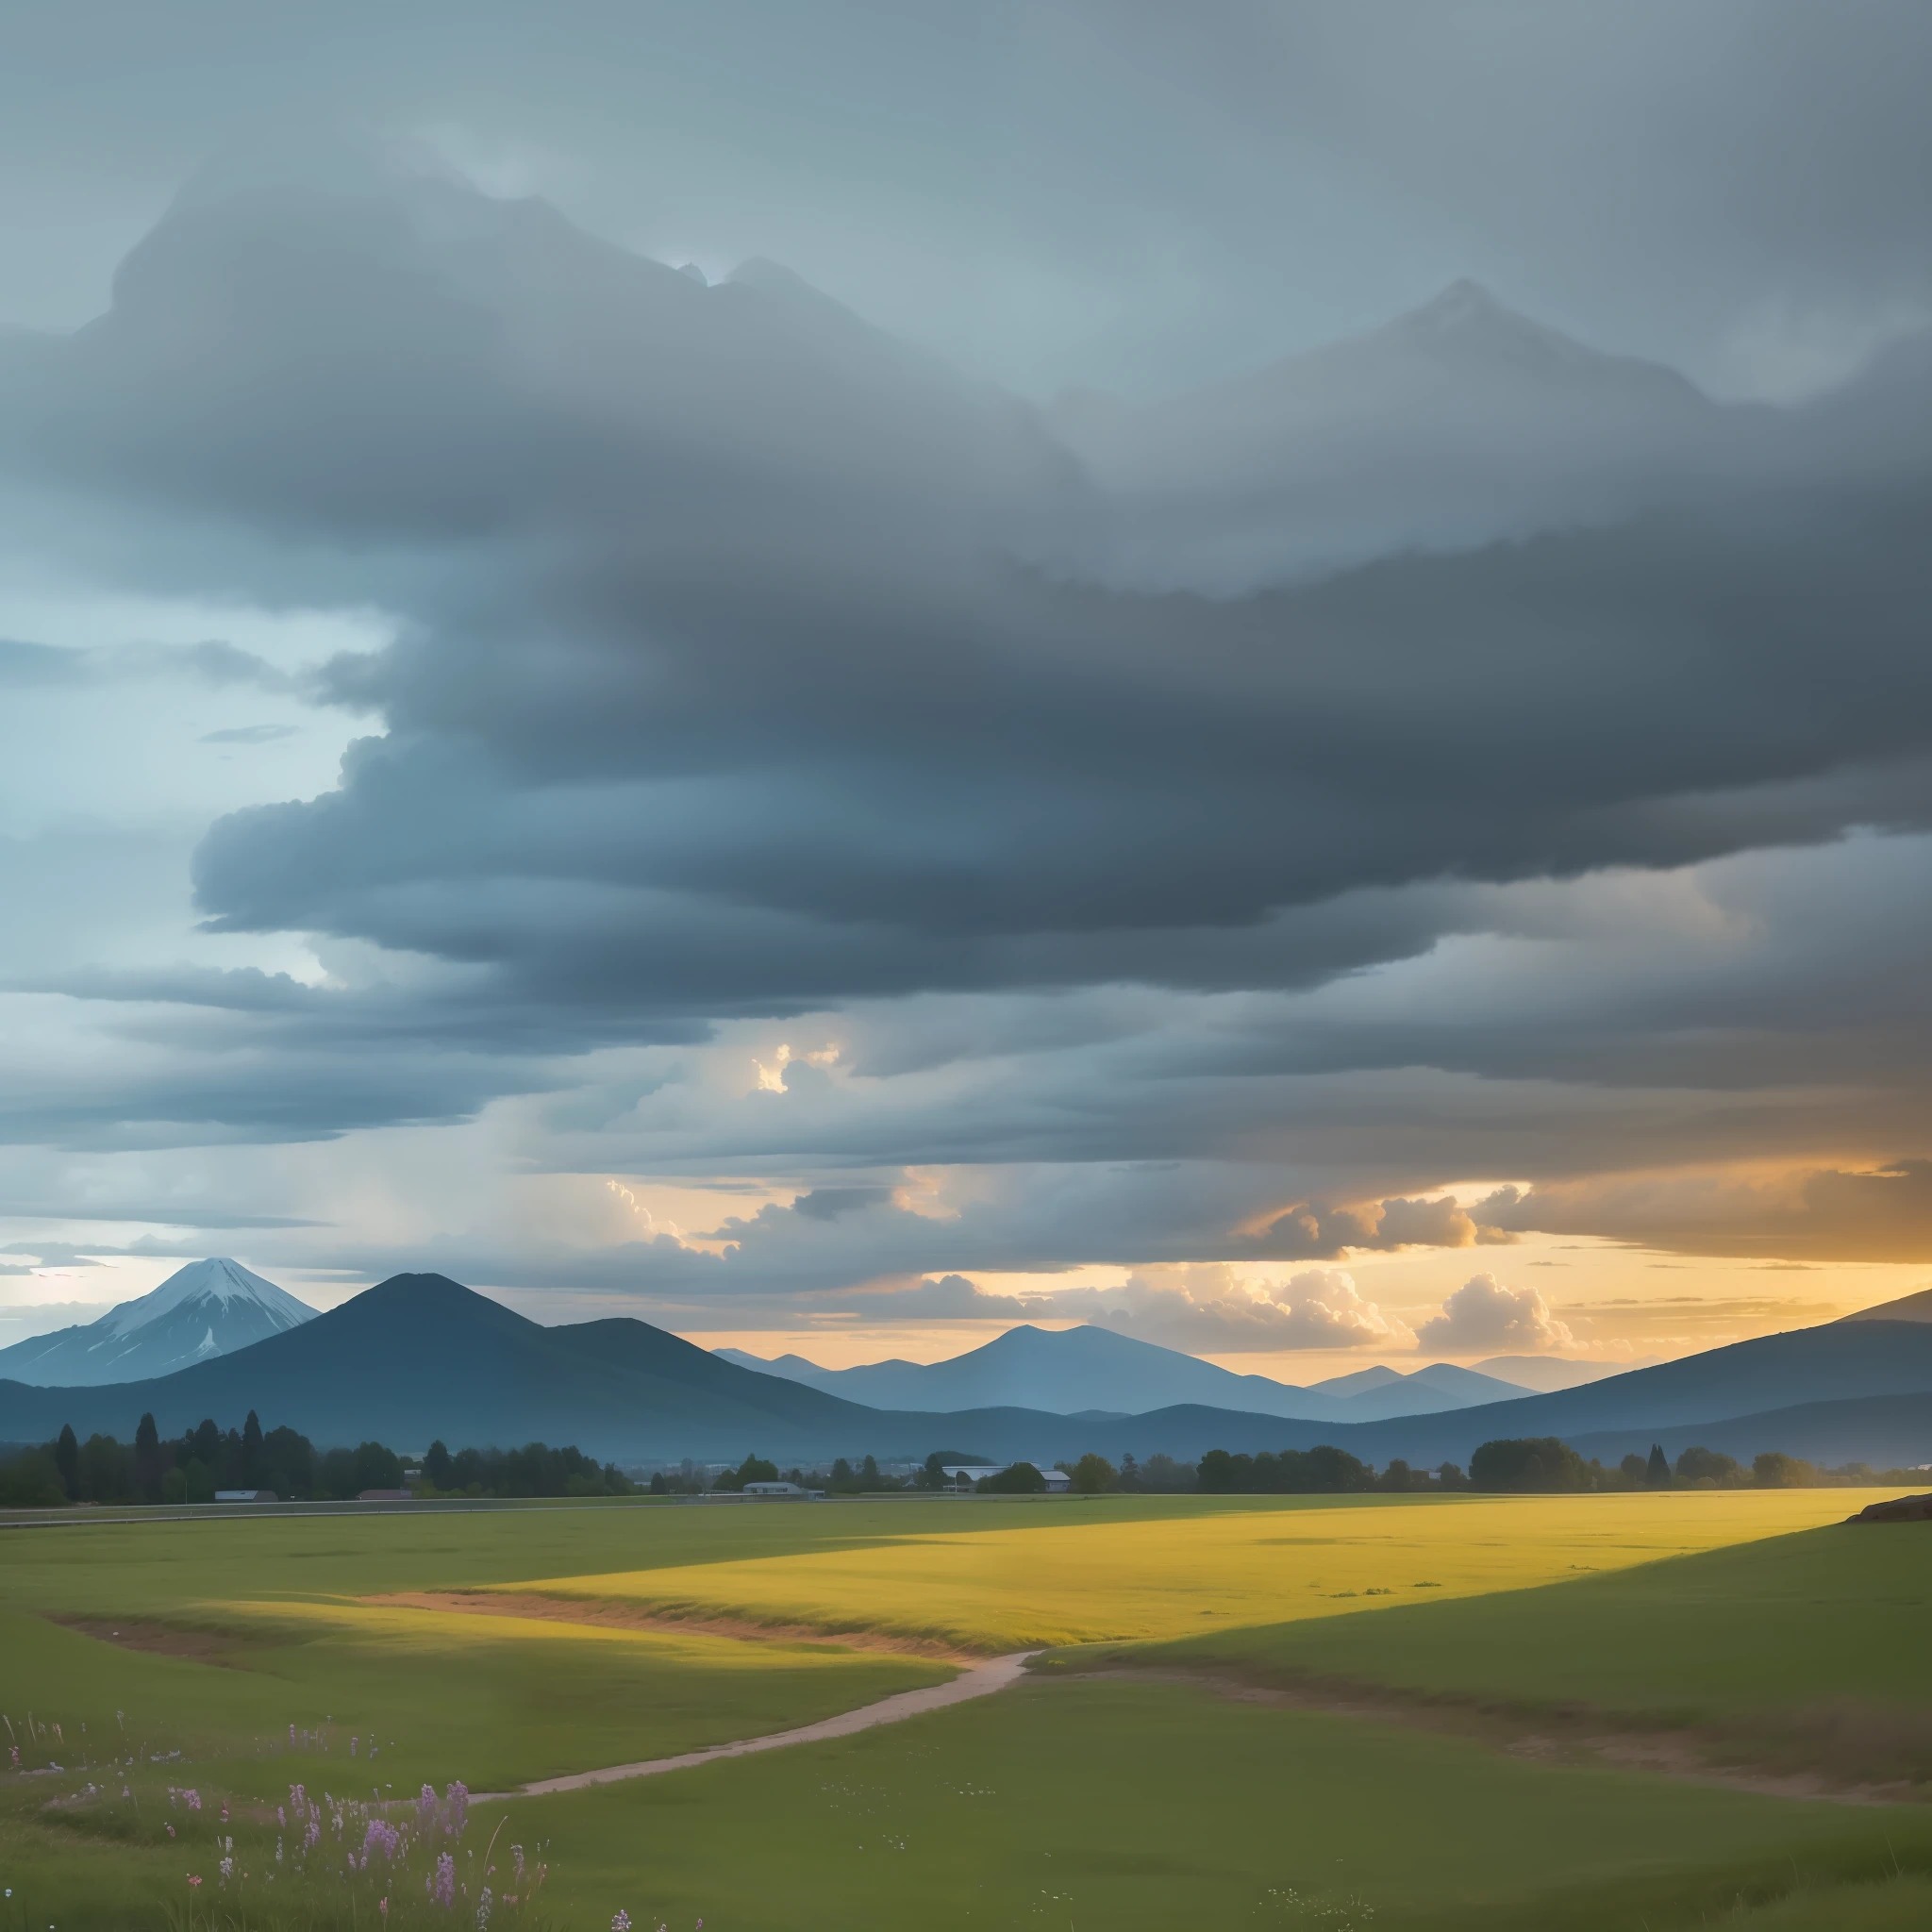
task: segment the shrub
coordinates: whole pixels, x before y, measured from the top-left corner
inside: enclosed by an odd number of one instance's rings
[[[980,1478],[975,1486],[979,1491],[996,1493],[1035,1493],[1044,1491],[1047,1486],[1044,1477],[1036,1466],[1021,1460],[991,1476]]]
[[[774,1463],[749,1454],[737,1471],[726,1470],[720,1474],[713,1486],[715,1491],[741,1491],[750,1482],[771,1482],[778,1480],[778,1473]]]
[[[1688,1487],[1729,1488],[1742,1485],[1744,1474],[1738,1462],[1728,1456],[1698,1445],[1686,1449],[1678,1457],[1674,1471],[1676,1482]]]
[[[1559,1438],[1501,1439],[1481,1444],[1471,1458],[1470,1476],[1474,1489],[1507,1492],[1576,1491],[1592,1487],[1589,1469],[1579,1455]]]
[[[1778,1452],[1767,1452],[1756,1456],[1753,1465],[1753,1480],[1759,1488],[1795,1488],[1815,1486],[1819,1480],[1819,1472],[1811,1463]]]

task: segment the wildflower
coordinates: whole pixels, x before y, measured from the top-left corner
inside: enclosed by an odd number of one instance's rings
[[[187,1882],[191,1888],[199,1888],[202,1882],[201,1877],[197,1874],[190,1874]]]
[[[352,1757],[358,1756],[359,1735],[352,1735],[350,1750]]]
[[[229,1817],[228,1807],[225,1803],[221,1808],[220,1816],[222,1822],[226,1823]]]
[[[218,1869],[222,1882],[225,1886],[233,1874],[234,1863],[232,1857],[225,1857],[220,1860]]]
[[[611,1932],[631,1932],[632,1922],[626,1910],[620,1908],[611,1921]]]
[[[492,1906],[491,1892],[486,1885],[482,1890],[476,1910],[476,1924],[479,1932],[487,1932]]]
[[[168,1836],[172,1839],[175,1836],[175,1828],[171,1824],[167,1824],[164,1827]]]
[[[201,1798],[197,1790],[190,1789],[184,1794],[186,1804],[190,1810],[198,1812],[201,1808]]]
[[[467,1787],[458,1780],[446,1788],[446,1798],[449,1815],[446,1827],[452,1837],[460,1835],[464,1827],[469,1798]]]
[[[389,1898],[385,1896],[379,1900],[377,1909],[386,1922],[390,1907]]]
[[[277,1824],[279,1827],[286,1829],[286,1815],[284,1807],[278,1806],[276,1809]]]
[[[425,1879],[433,1903],[447,1907],[453,1905],[455,1892],[455,1872],[453,1857],[446,1852],[439,1855],[432,1879]]]
[[[275,1853],[275,1860],[278,1865],[283,1862],[284,1849],[282,1838],[278,1835]]]
[[[525,1853],[521,1844],[512,1844],[510,1849],[514,1863],[515,1872],[518,1882],[522,1881],[525,1866]]]

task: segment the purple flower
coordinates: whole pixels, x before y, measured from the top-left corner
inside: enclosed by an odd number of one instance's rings
[[[367,1825],[362,1851],[362,1862],[365,1870],[372,1851],[379,1853],[388,1860],[393,1862],[397,1855],[401,1841],[400,1835],[395,1828],[384,1820],[372,1820]]]
[[[454,1859],[447,1852],[439,1856],[432,1878],[425,1880],[433,1903],[445,1907],[453,1906],[455,1891]]]
[[[466,1786],[459,1781],[450,1783],[446,1790],[447,1815],[444,1826],[452,1837],[460,1835],[465,1825],[469,1797]]]

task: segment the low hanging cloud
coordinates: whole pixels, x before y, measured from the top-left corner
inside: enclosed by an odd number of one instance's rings
[[[1415,1339],[1407,1325],[1363,1296],[1349,1273],[1336,1269],[1306,1270],[1280,1283],[1243,1278],[1224,1264],[1158,1269],[1133,1275],[1118,1290],[1084,1290],[1053,1297],[1055,1313],[1081,1312],[1142,1339],[1191,1352],[1224,1353],[1346,1349],[1367,1346],[1407,1347]]]
[[[1459,1248],[1475,1245],[1509,1244],[1519,1238],[1512,1232],[1474,1220],[1452,1195],[1434,1198],[1392,1198],[1341,1206],[1303,1203],[1274,1218],[1253,1241],[1257,1255],[1282,1259],[1335,1259],[1351,1251],[1391,1252],[1413,1246]]]
[[[1566,1324],[1553,1315],[1541,1293],[1533,1288],[1510,1289],[1487,1273],[1473,1277],[1444,1300],[1441,1313],[1423,1324],[1417,1339],[1424,1349],[1448,1353],[1498,1352],[1531,1353],[1576,1345],[1576,1336]]]
[[[1912,1263],[1932,1260],[1932,1159],[1904,1158],[1863,1170],[1828,1168],[1770,1174],[1682,1174],[1546,1183],[1530,1190],[1504,1189],[1478,1205],[1477,1211],[1510,1228],[1556,1234],[1587,1235],[1682,1255],[1810,1260]]]

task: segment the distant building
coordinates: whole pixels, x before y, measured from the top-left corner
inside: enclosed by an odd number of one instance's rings
[[[948,1481],[958,1488],[972,1490],[978,1481],[1000,1474],[1011,1465],[942,1464],[941,1469]],[[1035,1463],[1043,1478],[1048,1493],[1061,1493],[1071,1491],[1071,1477],[1065,1473],[1043,1463]]]
[[[761,1498],[771,1500],[820,1500],[824,1498],[824,1491],[809,1490],[790,1482],[782,1481],[754,1481],[745,1483],[742,1493],[747,1498]]]
[[[413,1500],[413,1492],[406,1489],[368,1489],[358,1492],[357,1500],[363,1502],[384,1501]]]
[[[226,1490],[215,1491],[214,1500],[218,1503],[275,1503],[279,1500],[276,1492],[271,1490]]]

